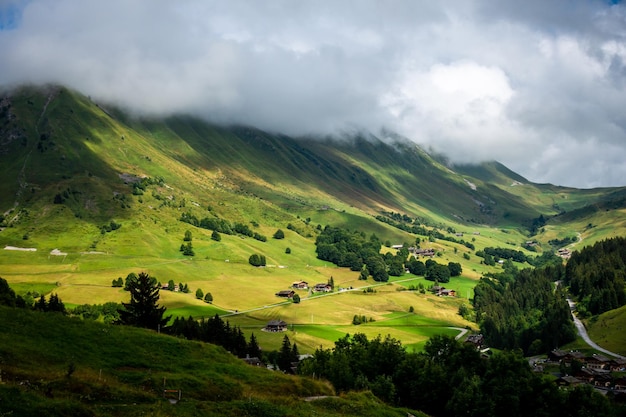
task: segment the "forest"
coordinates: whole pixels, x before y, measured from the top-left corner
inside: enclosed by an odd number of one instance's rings
[[[625,281],[626,277],[626,238],[616,237],[599,242],[594,245],[572,253],[565,269],[564,283],[569,287],[570,292],[577,300],[577,313],[583,317],[595,315],[620,307],[626,303]]]
[[[486,274],[475,287],[473,303],[477,322],[489,346],[501,349],[521,349],[525,355],[534,355],[547,352],[575,339],[576,335],[564,289],[560,284],[554,284],[562,279],[565,268],[560,264],[553,264],[540,268],[519,270],[508,260],[504,265],[504,271],[496,274]]]

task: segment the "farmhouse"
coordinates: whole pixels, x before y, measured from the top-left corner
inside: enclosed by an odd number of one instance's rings
[[[285,321],[279,320],[272,320],[270,321],[269,321],[264,329],[265,331],[274,332],[281,332],[286,330],[287,328],[287,324]]]
[[[315,285],[313,289],[313,292],[331,292],[332,290],[332,286],[331,288],[330,284],[324,283],[319,283]]]
[[[431,290],[435,295],[439,296],[454,297],[456,296],[456,291],[451,289],[446,289],[445,287],[436,285],[432,287],[431,286]]]
[[[594,354],[594,355],[585,359],[586,365],[589,369],[598,370],[610,370],[610,364],[611,360],[604,355]]]
[[[431,248],[421,249],[423,248],[414,248],[414,254],[420,256],[427,256],[431,257],[435,255],[435,250]]]
[[[282,290],[275,294],[276,296],[286,298],[293,298],[293,297],[295,294],[296,293],[292,290]]]
[[[292,287],[296,289],[308,289],[308,283],[305,281],[295,281],[297,282],[293,282]]]

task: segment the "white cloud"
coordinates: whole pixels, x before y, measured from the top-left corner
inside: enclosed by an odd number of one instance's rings
[[[0,84],[9,85],[24,82],[59,82],[101,99],[119,103],[136,112],[155,114],[189,112],[214,121],[245,123],[294,135],[331,132],[353,125],[376,131],[385,126],[462,162],[497,159],[533,181],[579,186],[626,185],[623,161],[626,155],[626,7],[597,0],[531,0],[527,2],[471,0],[461,2],[365,1],[355,2],[315,1],[189,0],[179,3],[162,0],[114,0],[103,2],[72,0],[0,0]]]

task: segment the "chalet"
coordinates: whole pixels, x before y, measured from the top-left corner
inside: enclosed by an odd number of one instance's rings
[[[269,321],[264,329],[265,331],[274,332],[279,332],[286,331],[287,327],[287,323],[281,320],[273,320]]]
[[[297,281],[292,283],[292,287],[296,289],[308,289],[308,283],[304,281]]]
[[[565,248],[562,248],[558,250],[557,253],[558,256],[563,258],[564,259],[569,259],[571,256],[571,252],[569,249]]]
[[[611,359],[609,366],[610,366],[610,370],[613,372],[621,372],[626,371],[626,360],[624,359]]]
[[[566,375],[561,377],[556,380],[557,385],[562,386],[573,386],[582,384],[583,382],[575,377]]]
[[[413,253],[416,255],[421,256],[427,256],[431,257],[435,255],[435,253],[434,249],[430,248],[424,248],[426,249],[419,248],[415,248]]]
[[[574,359],[582,363],[585,363],[585,355],[581,353],[576,351],[572,351],[568,352],[556,349],[548,353],[548,359],[552,362],[556,362],[558,363],[563,362],[569,365]]]
[[[319,283],[315,285],[313,289],[313,292],[331,292],[332,290],[332,288],[330,284],[324,283]]]
[[[255,366],[265,366],[261,360],[257,357],[251,357],[247,354],[246,353],[246,358],[243,358],[243,361],[250,365]]]
[[[282,290],[275,294],[276,296],[286,298],[293,298],[294,294],[295,296],[295,291],[291,290]]]
[[[456,291],[454,290],[444,288],[446,287],[436,285],[432,287],[431,286],[431,290],[435,295],[440,296],[446,296],[455,297],[456,295]]]
[[[611,360],[605,356],[599,354],[595,354],[591,356],[584,359],[585,360],[587,368],[595,370],[610,370],[610,366]]]

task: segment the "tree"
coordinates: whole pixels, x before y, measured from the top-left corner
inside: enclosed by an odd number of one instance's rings
[[[334,292],[334,280],[332,276],[331,276],[328,281],[328,285],[330,285],[332,291],[333,290]]]
[[[276,239],[284,239],[285,236],[283,231],[280,229],[279,229],[274,233],[273,238]]]
[[[252,357],[259,357],[260,359],[261,354],[261,350],[259,346],[255,336],[254,337],[254,333],[252,333],[247,347],[248,354]]]
[[[300,301],[300,296],[298,294],[294,294],[293,298],[292,296],[293,303],[297,303],[296,304],[300,303],[301,299]]]
[[[170,291],[174,291],[175,287],[175,285],[174,280],[170,279],[168,282],[168,288],[166,288]]]
[[[221,236],[219,232],[214,230],[211,235],[211,239],[218,242],[221,241]]]
[[[202,290],[203,289],[198,288],[195,294],[196,298],[202,300],[204,298],[204,294]]]
[[[130,291],[131,286],[137,281],[138,277],[134,272],[132,272],[128,274],[125,280],[124,289],[126,291]]]
[[[285,253],[287,254],[291,254],[291,250],[290,247],[288,247],[285,249]]]
[[[450,274],[451,277],[460,276],[462,272],[462,267],[460,263],[450,262],[449,261],[448,266],[448,267]]]
[[[213,297],[211,293],[209,292],[207,292],[204,298],[204,301],[210,304],[212,303],[213,299]]]
[[[253,266],[259,267],[261,266],[265,266],[266,264],[266,259],[264,255],[254,254],[249,257],[249,263]]]
[[[65,314],[66,310],[64,304],[58,296],[57,294],[51,294],[49,298],[47,309],[48,312],[59,312]]]
[[[278,355],[277,362],[278,368],[284,372],[291,372],[291,364],[293,361],[292,349],[291,342],[286,334],[283,339],[282,345]]]
[[[112,287],[124,287],[124,282],[123,278],[119,277],[118,278],[113,280],[112,283]]]
[[[163,317],[167,308],[158,306],[159,296],[159,290],[156,279],[150,277],[148,273],[142,272],[137,276],[137,280],[132,281],[129,289],[131,298],[129,303],[123,303],[123,309],[119,309],[120,319],[120,323],[128,325],[156,330],[165,325],[171,316]]]
[[[186,232],[185,230],[184,239],[182,239],[186,242],[191,242],[192,240],[192,232],[188,230]]]
[[[192,244],[193,243],[189,242],[185,245],[183,244],[181,247],[182,251],[184,256],[195,256],[195,253],[193,249]]]
[[[3,305],[11,307],[15,307],[16,303],[16,296],[14,291],[10,287],[8,283],[4,278],[0,278],[0,305]]]

